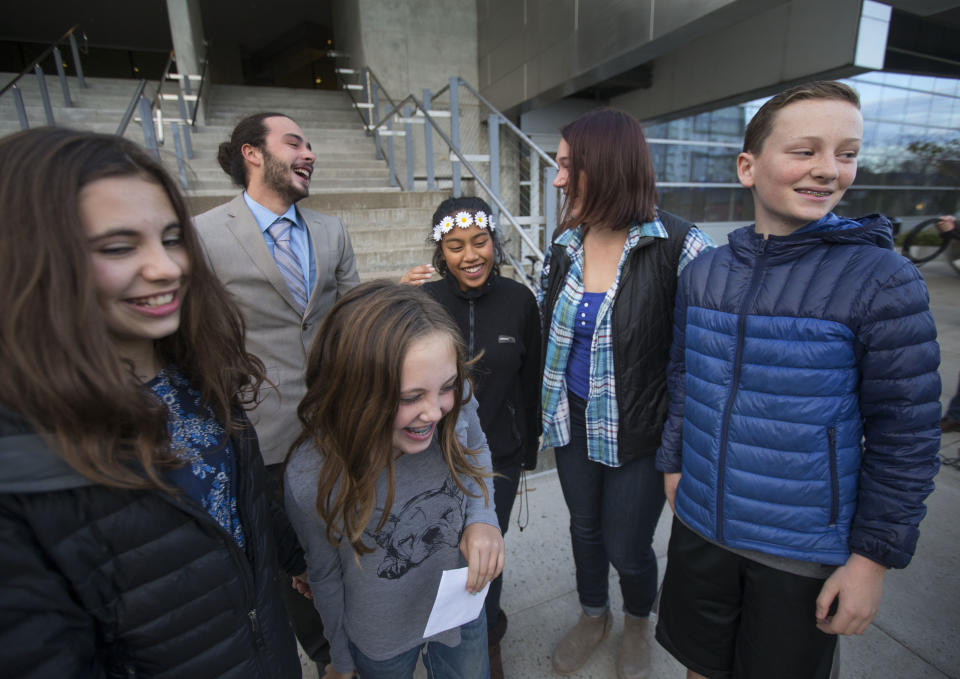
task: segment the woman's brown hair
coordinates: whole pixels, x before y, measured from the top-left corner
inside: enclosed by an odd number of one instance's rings
[[[336,302],[320,326],[309,357],[306,376],[307,392],[297,411],[303,430],[292,448],[310,443],[324,456],[318,482],[317,511],[326,525],[326,538],[334,544],[341,537],[347,539],[358,556],[373,550],[361,541],[375,507],[377,478],[387,470],[387,493],[377,531],[383,527],[392,507],[395,490],[394,450],[392,444],[394,420],[399,404],[404,356],[415,341],[437,332],[448,336],[456,351],[455,405],[441,420],[436,430],[443,457],[457,486],[465,493],[464,476],[480,486],[485,500],[490,501],[483,479],[490,475],[471,459],[477,453],[464,447],[457,439],[455,430],[467,378],[464,346],[454,322],[440,304],[419,288],[382,281],[371,281],[353,289]]]
[[[169,447],[166,407],[136,380],[131,366],[117,355],[96,296],[90,262],[90,249],[81,220],[78,195],[85,186],[104,178],[136,176],[161,185],[170,200],[180,224],[190,270],[177,332],[154,343],[159,362],[179,369],[201,393],[201,397],[229,433],[239,424],[232,407],[252,404],[263,377],[262,362],[244,351],[244,329],[240,313],[208,266],[181,193],[163,167],[136,144],[120,137],[49,127],[16,133],[0,140],[0,200],[4,206],[0,244],[0,348],[0,403],[28,421],[77,472],[100,484],[124,488],[168,487],[161,478],[162,469],[179,464]]]
[[[643,223],[654,220],[657,197],[654,171],[647,143],[640,123],[628,113],[613,108],[603,108],[586,113],[562,129],[560,134],[570,147],[570,163],[566,197],[557,233],[582,225],[586,228],[601,226],[613,229],[625,229],[635,222]],[[572,214],[573,205],[578,205],[577,216]]]

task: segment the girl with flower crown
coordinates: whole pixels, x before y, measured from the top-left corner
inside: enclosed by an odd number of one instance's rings
[[[351,677],[355,669],[363,679],[404,679],[412,677],[421,653],[429,676],[438,679],[484,678],[488,676],[486,625],[483,611],[472,621],[423,639],[443,571],[468,566],[466,589],[477,594],[503,567],[503,542],[492,503],[490,459],[468,383],[465,350],[457,329],[440,305],[421,290],[383,281],[373,281],[356,287],[338,300],[324,319],[307,361],[307,393],[297,411],[303,427],[285,471],[286,508],[306,551],[309,584],[331,648],[332,664],[326,668],[325,678]]]
[[[534,296],[524,285],[499,275],[501,255],[498,233],[488,204],[478,197],[461,197],[444,200],[434,212],[431,242],[435,244],[432,267],[444,278],[424,284],[424,289],[440,302],[455,320],[467,345],[468,356],[475,361],[472,373],[477,392],[481,425],[487,437],[493,459],[495,504],[500,528],[506,534],[522,471],[535,469],[539,438],[539,382],[541,344],[540,317]],[[492,584],[487,596],[486,605],[492,674],[496,677],[500,666],[499,643],[506,630],[507,618],[499,606],[503,580],[500,576]],[[412,269],[405,280],[413,282],[415,272],[429,273],[427,268]]]
[[[278,554],[290,574],[304,571],[302,553],[281,511],[270,504],[256,435],[243,413],[263,378],[263,364],[244,350],[241,315],[206,263],[183,198],[172,179],[142,148],[120,137],[46,127],[0,139],[0,198],[4,206],[0,244],[0,523],[0,663],[5,677],[133,677],[137,676],[299,678],[300,663],[283,604],[277,570]]]

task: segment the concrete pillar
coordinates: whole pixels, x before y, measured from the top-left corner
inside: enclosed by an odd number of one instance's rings
[[[205,52],[202,21],[199,0],[166,0],[168,14],[173,45],[177,63],[178,72],[182,74],[200,75]]]
[[[200,7],[200,0],[166,0],[169,21],[178,74],[200,76],[203,72],[203,64],[207,56]],[[197,122],[202,125],[205,120],[206,98],[203,93],[196,109]],[[198,91],[200,84],[199,80],[190,80],[190,91],[195,95]],[[209,91],[209,71],[207,77],[208,82],[204,84],[204,90]]]

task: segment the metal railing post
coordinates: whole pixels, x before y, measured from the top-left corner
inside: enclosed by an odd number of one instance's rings
[[[539,222],[542,206],[542,198],[541,171],[540,158],[538,154],[531,152],[529,154],[529,178],[530,182],[529,189],[529,214],[531,226],[538,242],[541,231],[541,226]]]
[[[427,189],[431,191],[435,190],[434,164],[432,136],[430,126],[425,120],[424,129],[424,143],[425,151],[426,171]],[[429,107],[433,95],[429,89],[424,89],[423,92],[423,105]]]
[[[389,178],[391,186],[397,186],[398,184],[395,173],[395,160],[393,134],[389,134],[387,138],[387,152],[388,158]],[[386,124],[387,131],[392,133],[393,122],[392,117]]]
[[[550,247],[557,224],[557,192],[553,185],[557,175],[557,169],[551,166],[547,166],[544,171],[545,201],[545,214],[544,249]]]
[[[183,131],[184,135],[184,145],[186,157],[191,159],[194,158],[190,133],[188,128],[184,127]],[[189,121],[187,106],[182,92],[178,94],[178,102],[181,118],[185,122]]]
[[[412,192],[415,188],[414,181],[414,158],[413,135],[413,125],[409,122],[404,125],[405,134],[406,172],[407,185],[405,189]],[[409,120],[413,113],[409,105],[404,105],[402,111],[403,117]]]
[[[78,81],[81,88],[86,88],[86,85],[83,71],[80,59],[78,46],[73,32],[71,32],[69,36],[69,40],[75,69]]]
[[[449,91],[451,142],[454,149],[460,151],[459,124],[459,79],[456,75],[450,78]],[[451,158],[452,180],[453,197],[458,198],[462,196],[461,187],[461,162],[455,157]]]
[[[154,158],[159,161],[160,160],[158,144],[149,100],[142,96],[138,103],[139,115],[144,138],[144,145]]]
[[[500,193],[500,148],[499,144],[500,138],[499,129],[500,116],[496,114],[490,114],[488,118],[489,167],[489,183],[496,196],[502,200]],[[495,222],[499,222],[499,208],[494,204],[493,210]]]
[[[180,98],[183,99],[185,94],[188,96],[192,94],[192,88],[190,82],[190,78],[188,74],[181,74],[181,87]],[[181,115],[185,121],[194,119],[196,112],[196,108],[198,104],[198,100],[194,100],[193,102],[187,103],[184,109],[189,115]]]
[[[363,94],[362,103],[367,104],[372,103],[369,70],[366,66],[361,69],[361,83],[363,86]],[[367,126],[368,127],[374,123],[372,109],[369,107],[364,107],[361,111],[361,116]]]
[[[52,51],[53,58],[54,58],[65,106],[69,108],[72,107],[68,84],[61,55],[59,48],[55,46]]]
[[[44,72],[39,64],[34,65],[34,71],[37,77],[47,124],[51,126],[55,124],[52,108],[45,80]]]
[[[22,130],[29,129],[29,125],[21,91],[18,86],[14,85],[12,89],[15,105],[16,106],[19,123]]]
[[[188,187],[186,169],[180,142],[180,123],[172,123],[171,130],[178,169],[178,174],[181,186],[185,191]]]
[[[372,121],[379,121],[379,106],[378,87],[376,82],[371,81],[370,87],[372,96]],[[379,137],[375,136],[376,158],[378,160],[383,160],[383,156],[379,142]],[[391,178],[392,176],[392,166],[391,168]]]

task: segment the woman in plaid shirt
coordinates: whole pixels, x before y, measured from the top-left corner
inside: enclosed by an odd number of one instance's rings
[[[651,541],[664,502],[662,476],[653,466],[666,413],[666,367],[672,335],[672,320],[677,274],[699,253],[714,244],[691,223],[657,209],[655,179],[649,152],[640,124],[631,116],[618,110],[602,109],[584,115],[563,129],[557,156],[559,171],[554,185],[565,192],[564,212],[543,268],[540,301],[544,321],[543,448],[554,447],[561,486],[571,517],[571,538],[582,614],[553,651],[552,664],[558,674],[575,673],[612,628],[607,583],[610,562],[619,571],[625,622],[618,663],[618,678],[631,679],[647,676],[650,644],[647,621],[657,590],[657,564]]]

